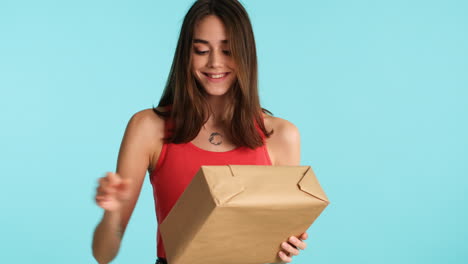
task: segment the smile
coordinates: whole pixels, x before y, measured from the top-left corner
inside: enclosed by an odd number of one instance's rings
[[[226,76],[230,74],[229,72],[226,72],[224,73],[213,74],[209,73],[203,73],[204,75],[208,77],[209,80],[223,80]]]

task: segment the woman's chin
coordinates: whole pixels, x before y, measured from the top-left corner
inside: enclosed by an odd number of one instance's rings
[[[229,88],[205,88],[205,91],[208,96],[212,96],[221,97],[227,94],[229,90]]]
[[[210,98],[222,98],[226,97],[226,94],[228,93],[207,93],[207,97]]]

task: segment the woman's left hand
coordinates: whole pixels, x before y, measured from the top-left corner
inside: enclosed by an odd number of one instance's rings
[[[297,256],[299,254],[299,250],[303,250],[307,247],[306,242],[302,241],[308,239],[308,235],[305,231],[299,238],[292,236],[286,241],[281,244],[282,249],[278,254],[283,261],[287,263],[291,262],[293,256]]]

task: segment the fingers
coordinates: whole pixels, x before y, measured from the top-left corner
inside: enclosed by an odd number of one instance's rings
[[[306,242],[304,242],[297,238],[298,237],[291,236],[288,240],[289,243],[296,247],[296,249],[305,250],[307,246]]]
[[[282,260],[283,261],[286,263],[290,263],[292,261],[292,257],[291,257],[287,255],[282,251],[280,251],[279,254],[279,256]]]
[[[281,245],[281,248],[290,256],[297,256],[299,254],[299,250],[294,247],[289,243],[285,242],[284,241]]]
[[[99,184],[97,188],[97,195],[100,196],[104,196],[109,195],[115,193],[115,189],[112,183],[116,181],[112,179],[108,176],[110,175],[108,174],[104,177],[99,178],[98,182]]]
[[[117,173],[111,172],[107,172],[105,176],[98,179],[98,186],[96,189],[96,193],[95,200],[98,205],[104,209],[109,208],[115,208],[121,205],[121,202],[127,201],[131,199],[131,179],[127,178],[121,178]]]
[[[112,186],[118,186],[122,181],[122,180],[117,174],[112,172],[108,172],[106,175],[109,180],[109,184]]]
[[[308,238],[308,234],[307,233],[303,233],[299,238],[292,236],[289,238],[287,242],[284,242],[280,245],[283,250],[278,253],[278,254],[283,261],[287,263],[291,262],[293,256],[297,256],[299,254],[299,250],[305,250],[307,246],[306,242],[302,241]]]
[[[118,185],[120,184],[122,180],[120,178],[117,174],[111,172],[107,172],[105,176],[98,179],[98,186],[96,189],[96,194],[95,199],[96,201],[99,205],[112,199],[115,194],[116,194]]]

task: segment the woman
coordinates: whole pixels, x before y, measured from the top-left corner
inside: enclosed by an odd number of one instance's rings
[[[299,133],[296,127],[288,121],[267,114],[260,106],[257,87],[257,63],[255,43],[251,23],[245,10],[237,0],[200,0],[195,2],[185,17],[167,84],[157,108],[140,111],[130,119],[123,138],[119,154],[116,173],[109,173],[100,179],[95,199],[98,205],[105,210],[103,217],[95,231],[93,241],[93,255],[99,263],[108,263],[116,256],[125,230],[138,198],[146,172],[150,173],[155,199],[158,223],[162,222],[195,173],[203,165],[247,164],[266,165],[299,165],[300,157]],[[298,238],[293,237],[281,244],[282,250],[277,253],[284,262],[291,262],[293,256],[306,247],[307,232]],[[164,247],[158,231],[157,263],[166,263]]]

